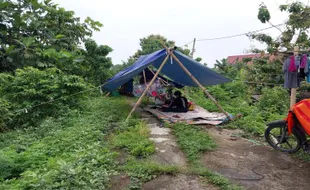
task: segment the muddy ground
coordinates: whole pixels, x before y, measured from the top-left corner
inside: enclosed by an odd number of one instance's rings
[[[310,164],[293,158],[290,155],[274,150],[268,146],[261,144],[260,145],[254,144],[245,139],[232,137],[239,131],[231,130],[222,130],[214,127],[212,128],[206,128],[206,130],[217,143],[218,147],[215,151],[205,153],[203,157],[203,162],[205,166],[216,172],[217,172],[243,186],[247,189],[254,190],[295,190],[304,189],[302,190],[310,189]]]

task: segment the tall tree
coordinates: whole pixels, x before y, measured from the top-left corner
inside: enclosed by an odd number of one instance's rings
[[[140,40],[140,45],[141,49],[137,50],[137,52],[132,56],[130,56],[126,62],[123,62],[124,67],[131,65],[142,55],[149,54],[161,49],[163,49],[163,47],[161,43],[162,42],[168,47],[174,47],[175,45],[175,41],[168,40],[168,39],[160,35],[152,35],[154,34],[150,35],[141,39]],[[178,51],[180,51],[186,55],[188,55],[190,54],[190,50],[186,48],[184,48],[178,47]],[[201,57],[196,60],[201,61]]]
[[[255,34],[248,35],[253,39],[255,39],[266,44],[268,52],[274,52],[281,48],[285,48],[292,51],[294,46],[298,46],[302,49],[306,49],[310,48],[310,40],[309,36],[308,31],[310,27],[310,7],[306,5],[299,1],[291,3],[282,5],[279,6],[279,10],[283,12],[288,12],[288,18],[285,24],[285,29],[281,33],[281,37],[277,38],[273,38],[268,35],[263,33]],[[271,15],[266,5],[262,3],[259,8],[258,15],[258,19],[263,23],[269,23],[272,25],[270,21]]]
[[[13,71],[18,68],[21,68],[25,66],[34,66],[39,67],[42,62],[43,51],[49,49],[50,52],[54,48],[57,52],[62,51],[72,51],[77,49],[78,47],[86,38],[91,37],[93,30],[98,31],[102,24],[87,17],[82,23],[79,17],[75,17],[75,16],[73,11],[67,11],[64,9],[59,7],[50,0],[39,1],[37,0],[18,0],[14,1],[10,0],[1,0],[0,5],[1,10],[0,15],[0,72],[7,71]]]
[[[98,85],[103,84],[106,79],[110,76],[109,69],[113,66],[111,58],[106,56],[111,52],[112,52],[112,48],[106,45],[99,45],[93,40],[89,39],[85,41],[85,44],[86,50],[82,52],[85,58],[84,62],[85,70],[83,73],[84,77],[89,79],[92,84]]]

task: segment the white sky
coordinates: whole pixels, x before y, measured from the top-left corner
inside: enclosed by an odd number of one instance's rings
[[[151,34],[159,34],[164,36],[170,40],[174,40],[179,47],[195,38],[202,39],[218,37],[237,34],[259,29],[270,27],[270,25],[261,23],[257,18],[258,8],[262,0],[217,0],[213,1],[203,0],[158,0],[154,1],[144,0],[54,0],[54,2],[67,9],[75,11],[76,15],[83,19],[88,16],[95,20],[100,21],[104,26],[100,32],[96,32],[93,37],[99,44],[105,44],[110,46],[115,50],[110,55],[113,60],[113,64],[120,64],[121,60],[125,60],[136,52],[139,47],[139,39],[147,36]],[[202,57],[204,62],[208,63],[208,66],[213,66],[215,60],[225,58],[230,55],[235,55],[244,54],[251,46],[264,47],[258,43],[251,41],[245,36],[230,39],[196,42],[196,48],[195,57]],[[264,0],[271,13],[271,23],[276,24],[283,23],[287,18],[286,14],[279,11],[278,6],[286,2],[286,0]],[[275,36],[279,36],[280,32],[274,28],[264,32]],[[189,44],[190,49],[193,44]],[[307,4],[308,0],[303,1]]]

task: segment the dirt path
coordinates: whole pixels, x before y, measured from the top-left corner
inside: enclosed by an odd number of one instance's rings
[[[143,111],[141,114],[142,119],[146,121],[151,133],[150,139],[155,143],[156,149],[156,153],[150,158],[154,161],[162,165],[172,165],[180,167],[187,168],[185,155],[182,152],[178,146],[175,138],[172,133],[171,129],[163,127],[160,121],[156,119],[151,115]],[[160,176],[155,179],[144,184],[142,188],[144,190],[207,190],[213,190],[217,189],[203,181],[204,180],[196,176],[182,174],[174,176],[170,175],[164,175]]]
[[[286,154],[276,151],[265,145],[255,145],[245,139],[232,137],[237,131],[229,130],[222,130],[215,128],[206,129],[210,135],[216,142],[218,146],[217,150],[206,153],[203,157],[203,161],[204,165],[214,171],[219,173],[243,186],[247,189],[264,190],[289,190],[310,189],[310,164],[299,161]]]

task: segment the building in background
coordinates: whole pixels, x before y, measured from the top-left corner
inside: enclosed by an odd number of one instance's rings
[[[253,63],[252,60],[255,59],[267,57],[269,57],[269,61],[272,61],[276,59],[276,56],[268,54],[262,54],[258,53],[260,54],[252,54],[242,55],[238,55],[228,56],[227,58],[227,62],[230,64],[234,64],[238,62],[247,61],[245,62],[248,62],[246,63],[251,65]]]

